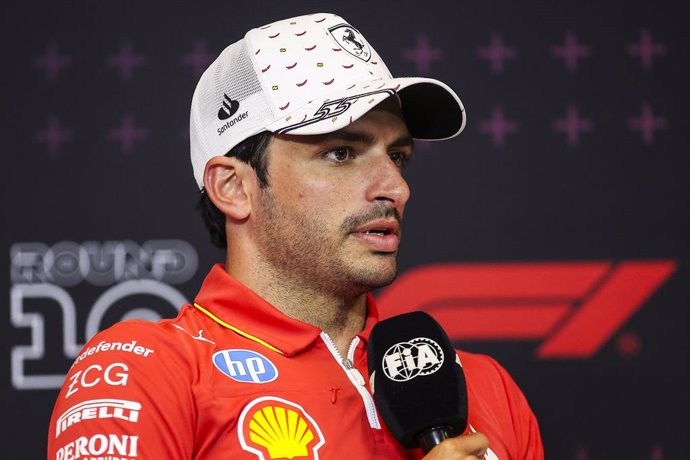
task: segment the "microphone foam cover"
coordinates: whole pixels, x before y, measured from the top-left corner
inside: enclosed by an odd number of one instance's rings
[[[373,328],[369,340],[367,353],[371,387],[377,409],[394,437],[406,448],[419,448],[418,436],[436,427],[449,427],[452,437],[461,434],[467,426],[467,393],[464,373],[450,339],[437,321],[425,312],[418,311],[403,314],[380,321]]]

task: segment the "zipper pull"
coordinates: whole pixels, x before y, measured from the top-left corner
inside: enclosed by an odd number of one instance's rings
[[[356,367],[355,367],[350,359],[343,359],[343,364],[346,369],[346,372],[351,376],[355,383],[361,386],[365,386],[365,381],[363,377]]]

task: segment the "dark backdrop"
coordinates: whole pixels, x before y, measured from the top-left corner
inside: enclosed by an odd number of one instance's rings
[[[235,2],[32,2],[2,6],[2,137],[4,152],[0,238],[8,256],[0,274],[6,308],[2,318],[2,394],[5,417],[3,459],[43,459],[48,421],[58,386],[78,348],[92,332],[122,318],[171,316],[182,299],[192,299],[209,266],[224,256],[212,247],[194,208],[197,195],[188,154],[188,108],[199,73],[226,45],[240,38],[246,29],[290,16],[321,11],[338,13],[362,31],[397,76],[426,75],[441,79],[457,89],[467,108],[469,120],[465,134],[448,142],[420,145],[406,176],[414,193],[406,213],[405,241],[400,256],[400,279],[377,295],[388,313],[421,307],[437,315],[460,348],[492,354],[514,375],[539,417],[548,459],[688,459],[690,367],[688,154],[689,48],[685,2],[517,1],[428,1],[420,2]]]

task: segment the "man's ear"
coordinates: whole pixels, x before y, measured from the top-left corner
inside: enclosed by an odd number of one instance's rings
[[[218,156],[212,158],[207,162],[204,173],[204,185],[206,193],[218,209],[233,220],[245,220],[251,213],[252,205],[250,197],[252,196],[257,183],[256,174],[251,166],[234,157]]]

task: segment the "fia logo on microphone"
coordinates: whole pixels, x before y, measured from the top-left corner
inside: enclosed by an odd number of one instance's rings
[[[434,341],[428,338],[422,337],[418,337],[406,342],[400,342],[390,347],[385,353],[382,362],[383,371],[388,378],[394,381],[403,382],[408,381],[418,376],[431,375],[440,369],[444,360],[444,355],[440,346]]]

